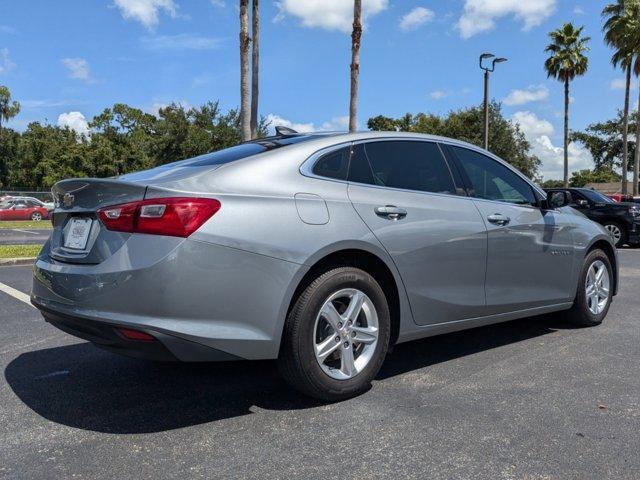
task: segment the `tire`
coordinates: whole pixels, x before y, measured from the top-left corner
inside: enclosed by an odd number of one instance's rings
[[[612,221],[603,223],[604,227],[614,239],[616,241],[615,246],[619,248],[623,246],[627,241],[628,237],[626,229],[620,224]],[[616,234],[614,237],[614,232]]]
[[[33,212],[31,215],[31,220],[34,221],[41,221],[42,219],[42,214],[39,212]]]
[[[286,319],[278,363],[281,374],[289,384],[302,393],[323,401],[339,401],[359,395],[370,388],[371,382],[377,374],[387,353],[390,336],[390,315],[386,296],[377,281],[365,271],[351,267],[337,267],[322,273],[312,281],[298,297]],[[348,308],[362,300],[359,316],[348,315]],[[319,352],[332,352],[322,361]],[[339,317],[319,312],[333,312],[332,305]],[[343,326],[336,330],[332,325]],[[324,345],[328,345],[325,350],[320,349]],[[356,358],[350,363],[349,358]]]
[[[577,292],[573,305],[567,313],[567,320],[574,325],[581,327],[587,327],[596,326],[602,323],[608,312],[611,303],[614,284],[614,279],[611,264],[608,257],[602,250],[597,249],[590,252],[585,259],[582,270],[579,277]],[[600,265],[606,269],[607,289],[607,298],[601,310],[596,313],[589,307],[595,304],[593,303],[594,297],[588,298],[587,291],[588,283],[587,283],[591,268]]]

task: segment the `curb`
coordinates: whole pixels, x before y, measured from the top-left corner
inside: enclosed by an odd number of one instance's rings
[[[0,259],[0,266],[10,266],[27,265],[31,265],[35,262],[36,258],[34,257],[23,257],[19,258],[6,258]]]

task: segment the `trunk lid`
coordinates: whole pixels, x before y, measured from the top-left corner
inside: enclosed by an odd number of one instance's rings
[[[97,264],[109,257],[124,244],[131,234],[107,230],[98,219],[97,211],[101,208],[114,205],[143,200],[147,185],[114,179],[72,179],[58,182],[52,188],[55,204],[53,219],[53,231],[51,235],[49,249],[50,256],[56,260],[69,263]]]

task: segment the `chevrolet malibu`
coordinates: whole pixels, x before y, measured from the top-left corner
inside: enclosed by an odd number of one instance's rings
[[[564,192],[546,193],[501,159],[471,145],[446,138],[404,133],[300,134],[278,128],[278,135],[114,179],[69,179],[54,185],[53,233],[36,260],[31,300],[48,322],[62,330],[113,352],[154,360],[207,361],[277,359],[282,374],[290,384],[305,394],[331,402],[366,391],[392,345],[414,339],[552,312],[579,326],[596,326],[604,320],[618,285],[618,260],[609,233],[567,205],[570,199]]]

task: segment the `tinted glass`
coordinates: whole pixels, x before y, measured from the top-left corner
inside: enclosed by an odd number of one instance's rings
[[[173,168],[213,166],[226,164],[271,150],[286,147],[286,146],[318,138],[318,135],[297,135],[291,137],[267,138],[245,143],[221,150],[188,159],[162,165],[151,169],[124,175],[118,178],[125,180],[137,181],[149,179],[166,171]]]
[[[597,191],[593,190],[580,190],[581,195],[582,194],[590,200],[595,203],[615,203],[612,199]]]
[[[353,147],[352,152],[349,171],[349,181],[366,184],[373,184],[374,182],[373,175],[368,161],[366,157],[363,144],[358,144]]]
[[[436,143],[414,141],[383,141],[364,144],[364,151],[369,162],[373,176],[373,183],[380,186],[437,193],[455,194],[455,187],[449,169]]]
[[[531,186],[516,174],[496,161],[484,155],[469,149],[458,147],[452,147],[462,167],[470,180],[472,189],[470,195],[479,198],[510,203],[535,205],[537,203]]]
[[[346,180],[349,163],[349,148],[346,147],[339,150],[326,154],[317,161],[313,169],[313,173],[320,176],[342,180]]]

